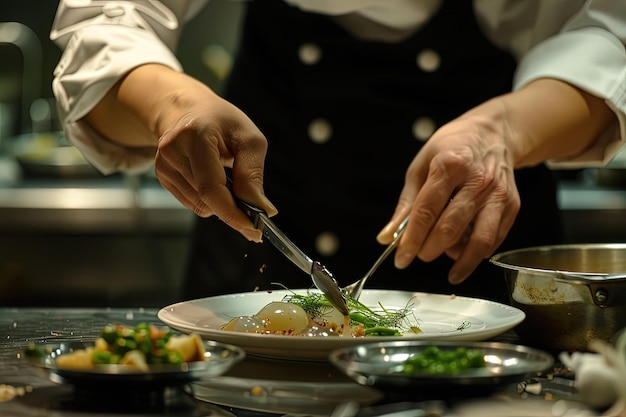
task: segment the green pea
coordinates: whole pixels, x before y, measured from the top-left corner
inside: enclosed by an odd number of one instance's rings
[[[422,352],[407,359],[404,364],[403,372],[408,373],[422,372],[432,374],[453,373],[457,373],[470,368],[477,368],[484,367],[485,363],[482,352],[461,347],[453,350],[442,350],[435,346],[428,346],[422,350]]]
[[[152,353],[153,347],[152,341],[148,338],[140,340],[139,339],[136,343],[137,347],[140,351],[147,355]]]
[[[115,355],[108,351],[94,351],[92,354],[92,362],[95,364],[110,364],[117,363],[117,358],[119,358],[119,356]]]
[[[145,333],[150,334],[151,330],[151,328],[149,324],[147,323],[141,323],[136,325],[134,331],[137,333]]]
[[[109,324],[105,326],[101,332],[101,337],[109,344],[114,344],[119,336],[117,331],[113,325]]]
[[[172,352],[168,352],[168,357],[167,355],[168,363],[177,364],[183,363],[183,358],[181,354],[179,352],[175,351],[170,351]]]
[[[118,338],[115,343],[112,347],[113,352],[117,354],[122,355],[129,351],[137,349],[137,343],[134,339],[130,338]]]

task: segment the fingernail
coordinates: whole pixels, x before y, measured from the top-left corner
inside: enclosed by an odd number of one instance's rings
[[[273,216],[278,213],[278,210],[267,197],[263,196],[263,198],[268,208],[266,211],[267,211],[268,215]]]
[[[456,273],[455,272],[451,272],[448,277],[448,280],[450,284],[459,284],[464,281],[464,278],[460,276]]]
[[[385,235],[389,235],[390,234],[391,224],[387,224],[378,234],[376,238],[378,242],[383,243],[389,239],[385,239]]]
[[[268,200],[269,204],[270,210],[272,213],[272,215],[274,215],[278,213],[278,209],[270,202]]]
[[[392,225],[393,224],[389,223],[384,226],[385,227],[381,230],[380,234],[389,233],[391,230]]]
[[[403,269],[407,267],[412,261],[414,257],[410,254],[406,253],[400,253],[394,258],[395,267],[399,269]]]

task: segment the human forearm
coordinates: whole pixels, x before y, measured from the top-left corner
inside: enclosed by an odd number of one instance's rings
[[[87,122],[102,135],[110,140],[129,147],[156,147],[159,137],[187,112],[200,97],[209,101],[218,98],[207,86],[188,76],[162,65],[148,64],[136,68],[123,77],[103,98],[86,117]]]
[[[551,159],[576,156],[592,145],[614,120],[615,115],[603,100],[561,81],[552,79],[540,79],[515,92],[501,98],[505,125],[505,139],[516,169],[536,165]]]

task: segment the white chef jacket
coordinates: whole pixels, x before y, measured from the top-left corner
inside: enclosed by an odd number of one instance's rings
[[[208,0],[116,0],[60,0],[50,36],[64,51],[54,73],[53,91],[57,99],[60,118],[69,140],[82,151],[86,158],[104,174],[121,171],[134,172],[146,169],[153,162],[154,152],[144,149],[127,149],[100,136],[82,119],[120,78],[133,68],[146,63],[161,63],[182,72],[181,66],[175,55],[176,45],[185,23],[203,7]],[[553,78],[562,80],[604,99],[617,116],[617,122],[606,131],[591,149],[571,160],[551,161],[554,166],[600,166],[610,161],[626,140],[626,0],[472,0],[477,20],[486,37],[515,56],[519,63],[512,88],[517,89],[538,78]],[[442,0],[283,0],[307,12],[325,14],[336,17],[354,13],[368,21],[408,35],[421,27],[439,8]],[[350,28],[356,37],[369,32],[365,29]]]

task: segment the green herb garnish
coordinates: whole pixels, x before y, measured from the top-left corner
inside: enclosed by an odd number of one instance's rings
[[[352,325],[362,324],[365,331],[365,336],[401,336],[403,332],[412,331],[419,334],[420,330],[417,321],[413,314],[412,305],[410,302],[402,309],[392,310],[386,308],[379,303],[379,308],[374,309],[365,305],[358,300],[347,296],[346,300],[348,308],[350,312],[349,316]],[[323,319],[332,311],[333,307],[331,303],[327,300],[324,294],[315,292],[306,295],[293,293],[285,296],[283,301],[298,305],[310,316],[316,318]]]

